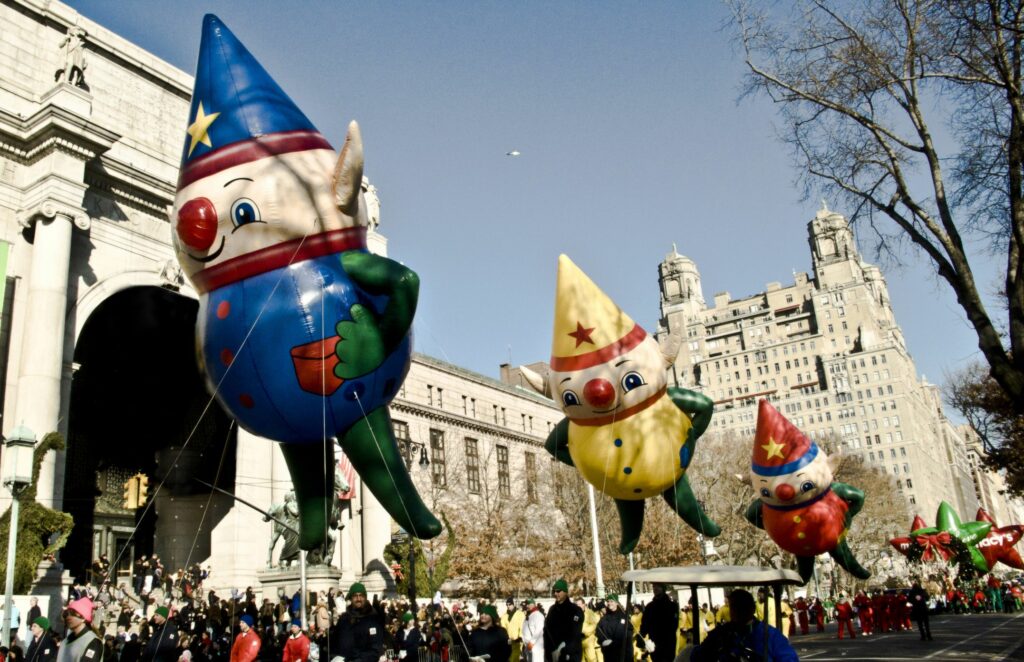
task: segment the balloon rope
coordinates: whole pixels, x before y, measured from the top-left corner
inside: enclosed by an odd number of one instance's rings
[[[398,487],[390,467],[386,461],[372,425],[369,424],[367,412],[366,413],[357,389],[353,389],[352,392],[361,411],[363,419],[367,421],[367,425],[384,466],[401,503],[404,510],[410,526],[413,530],[412,532],[416,538],[420,538],[415,530],[415,525],[401,492]],[[409,572],[414,572],[415,568],[411,568]],[[409,545],[413,544],[411,540]]]
[[[247,343],[258,323],[267,309],[271,300],[283,279],[286,270],[282,269],[278,278],[244,337],[237,350],[226,367],[224,373],[216,384],[211,394],[181,447],[171,463],[171,467],[176,465],[194,437],[202,421],[205,417],[216,398],[222,385],[230,372],[238,356]],[[121,558],[129,548],[148,512],[154,507],[157,497],[162,490],[170,472],[167,472],[157,485],[151,498],[146,505],[126,543],[110,567],[115,569]],[[293,263],[308,236],[307,232],[302,238],[288,261],[288,267]]]

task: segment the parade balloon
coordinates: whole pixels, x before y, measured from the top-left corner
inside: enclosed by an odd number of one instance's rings
[[[670,335],[662,346],[618,307],[589,277],[564,254],[559,257],[550,373],[543,376],[525,367],[520,370],[530,384],[557,402],[567,416],[551,431],[545,448],[559,460],[577,469],[586,481],[615,500],[622,529],[619,551],[625,555],[634,549],[641,535],[646,499],[661,495],[675,512],[694,529],[706,536],[717,536],[721,530],[705,513],[695,498],[686,476],[698,439],[711,422],[713,404],[706,396],[686,389],[668,387],[666,369],[673,364],[681,339]]]
[[[835,462],[766,400],[760,400],[750,475],[746,480],[759,495],[747,508],[746,517],[754,525],[765,530],[778,547],[797,556],[799,574],[806,583],[813,575],[815,556],[828,552],[838,565],[859,579],[870,578],[870,573],[859,564],[848,545],[847,533],[853,519],[864,505],[864,493],[855,487],[833,480]]]
[[[936,525],[915,530],[910,533],[915,544],[909,557],[913,560],[920,559],[926,561],[941,556],[959,567],[960,578],[968,579],[978,572],[985,573],[991,568],[976,545],[985,538],[992,526],[989,522],[962,522],[948,502],[942,501],[939,506],[936,516]],[[943,549],[949,549],[951,553],[948,557],[943,553]],[[922,550],[918,556],[917,549]]]
[[[905,556],[909,556],[913,541],[910,537],[897,537],[890,540],[890,544],[898,551]],[[910,528],[911,531],[927,527],[926,522],[919,515],[915,515],[914,519]]]
[[[991,523],[992,527],[986,537],[977,544],[978,550],[984,557],[990,569],[998,562],[1019,570],[1024,570],[1024,562],[1015,546],[1024,534],[1024,525],[1012,525],[999,527],[989,513],[983,508],[979,508],[976,515],[976,521]]]
[[[403,529],[423,538],[436,536],[442,527],[417,494],[395,442],[387,406],[400,387],[410,364],[411,326],[418,295],[418,276],[401,264],[369,253],[366,248],[367,214],[362,192],[363,152],[359,127],[352,121],[340,156],[229,29],[214,15],[205,19],[172,219],[174,247],[183,270],[199,295],[198,356],[210,390],[241,426],[256,435],[280,442],[293,481],[300,513],[300,547],[309,551],[324,541],[326,501],[333,498],[334,436],[371,492]]]

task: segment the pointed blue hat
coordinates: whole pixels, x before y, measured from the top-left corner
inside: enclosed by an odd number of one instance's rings
[[[182,154],[178,188],[224,169],[263,157],[310,149],[332,149],[329,143],[231,31],[215,15],[207,14],[204,21],[192,101]]]

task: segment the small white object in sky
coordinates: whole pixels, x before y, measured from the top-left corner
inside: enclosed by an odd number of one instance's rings
[[[522,153],[517,150],[513,150],[506,153],[506,156],[517,157],[521,155],[521,154]]]

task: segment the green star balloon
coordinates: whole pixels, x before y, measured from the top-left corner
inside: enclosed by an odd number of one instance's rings
[[[989,571],[989,567],[984,557],[976,547],[977,543],[984,539],[991,529],[991,523],[979,521],[962,522],[954,510],[948,503],[943,501],[938,508],[936,519],[936,526],[919,529],[912,532],[910,536],[934,535],[940,533],[945,533],[958,540],[969,555],[971,564],[982,573]],[[959,554],[955,558],[959,559]]]

